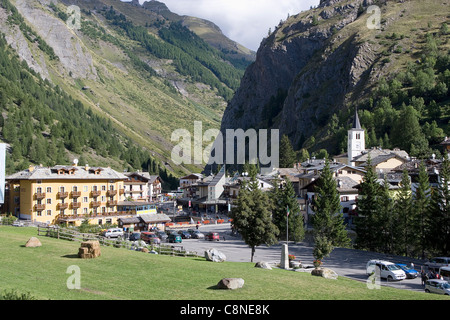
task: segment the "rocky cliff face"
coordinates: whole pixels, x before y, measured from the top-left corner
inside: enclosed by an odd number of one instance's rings
[[[247,70],[240,87],[225,111],[221,127],[224,133],[226,129],[271,128],[280,128],[280,134],[288,134],[295,149],[299,149],[305,137],[310,136],[325,126],[330,116],[342,108],[348,107],[356,95],[362,94],[372,79],[379,77],[383,70],[374,67],[379,57],[377,45],[366,40],[368,36],[374,36],[380,30],[369,30],[365,24],[369,16],[364,10],[372,4],[371,0],[358,0],[348,1],[330,0],[321,2],[319,7],[290,18],[279,26],[270,36],[263,40],[257,54],[257,59]]]

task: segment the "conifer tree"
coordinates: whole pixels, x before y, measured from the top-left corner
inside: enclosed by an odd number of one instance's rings
[[[412,200],[411,185],[410,178],[406,169],[402,172],[402,179],[400,183],[400,189],[397,194],[397,197],[394,209],[395,216],[397,220],[396,226],[398,227],[395,232],[394,239],[396,247],[395,253],[399,254],[403,254],[408,256],[410,247],[410,239],[412,239],[413,230],[412,225]]]
[[[450,192],[449,188],[450,180],[450,162],[447,155],[446,155],[442,164],[439,176],[439,183],[437,187],[432,190],[432,195],[431,199],[429,217],[426,224],[427,232],[427,248],[431,255],[450,255]]]
[[[233,220],[232,223],[232,228],[239,232],[247,245],[249,245],[251,249],[251,262],[253,262],[254,253],[257,246],[264,244],[268,246],[275,244],[277,241],[277,236],[279,232],[278,228],[272,223],[272,214],[269,208],[271,207],[268,195],[258,188],[257,180],[252,176],[251,182],[242,184],[236,203],[236,207],[232,209],[231,216]]]
[[[294,150],[287,135],[283,135],[281,138],[280,142],[279,153],[279,164],[280,168],[289,168],[293,167],[293,166],[296,161],[296,154]]]
[[[430,199],[430,195],[431,191],[430,186],[429,179],[426,168],[423,162],[421,162],[419,168],[418,183],[413,200],[413,218],[414,234],[416,235],[415,248],[417,252],[421,254],[423,260],[425,258],[426,240],[425,234],[426,230],[427,212],[429,212]]]
[[[341,246],[343,247],[348,245],[350,241],[347,232],[345,228],[343,216],[340,212],[341,208],[339,195],[336,182],[333,176],[328,159],[326,159],[325,164],[320,177],[317,182],[315,191],[317,195],[313,203],[314,214],[312,220],[314,231],[315,244],[321,248],[315,248],[315,252],[320,252],[323,257],[328,255],[332,252],[332,247]],[[316,256],[316,258],[321,258],[320,256]]]
[[[285,185],[278,187],[278,180],[275,186],[270,193],[270,196],[272,200],[273,207],[272,211],[273,217],[273,222],[280,231],[280,239],[286,239],[286,228],[288,228],[288,238],[294,241],[298,242],[303,240],[305,234],[303,217],[301,214],[300,209],[294,189],[291,181],[287,179]]]
[[[361,183],[360,188],[357,206],[357,210],[358,216],[355,220],[355,229],[357,236],[355,242],[358,249],[367,249],[371,251],[375,251],[379,231],[376,226],[377,214],[379,208],[380,186],[377,181],[377,177],[371,165],[370,155],[367,161],[366,172],[363,178],[363,182]]]
[[[379,211],[376,217],[376,226],[380,232],[377,240],[376,251],[388,253],[388,252],[392,252],[392,246],[393,226],[395,222],[393,220],[392,213],[394,205],[394,201],[391,194],[390,190],[390,186],[386,176],[385,175],[382,187],[380,189],[380,194],[378,208],[379,206]]]

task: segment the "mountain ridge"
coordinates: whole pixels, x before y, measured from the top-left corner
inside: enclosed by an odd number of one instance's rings
[[[248,67],[239,88],[223,114],[221,130],[224,135],[227,129],[271,128],[280,130],[280,135],[287,135],[296,151],[306,150],[311,154],[325,148],[330,154],[338,154],[346,151],[346,136],[355,108],[370,115],[371,123],[365,121],[369,118],[362,117],[362,125],[374,132],[368,145],[376,147],[385,134],[391,135],[392,125],[374,126],[373,113],[384,108],[383,96],[378,94],[381,81],[387,81],[383,85],[399,91],[396,98],[387,96],[395,120],[402,108],[402,104],[414,104],[413,96],[424,99],[426,107],[422,107],[419,117],[422,124],[436,120],[443,130],[447,132],[448,100],[433,95],[436,86],[445,82],[443,73],[446,67],[441,68],[433,67],[433,81],[427,94],[418,95],[415,79],[430,62],[424,54],[424,42],[436,42],[434,57],[445,65],[449,47],[448,34],[438,31],[449,21],[445,9],[447,5],[439,1],[431,1],[426,4],[418,1],[331,0],[320,2],[319,6],[290,17],[284,21],[267,37],[263,40],[257,52],[256,62]],[[431,117],[425,110],[432,101],[433,97],[443,111],[441,118]],[[380,10],[380,29],[368,27],[375,13],[367,11],[372,5]],[[410,79],[404,78],[407,72],[413,73]],[[392,143],[396,137],[389,137]]]
[[[172,131],[181,128],[191,129],[195,120],[203,121],[205,128],[218,128],[227,101],[220,95],[233,93],[232,81],[239,83],[243,70],[243,65],[235,66],[218,50],[212,48],[176,21],[171,21],[149,10],[116,0],[84,0],[62,1],[36,0],[31,1],[15,0],[2,0],[0,8],[0,32],[4,34],[7,42],[33,70],[71,96],[80,101],[97,115],[112,121],[113,126],[138,147],[149,153],[167,169],[176,175],[199,170],[198,166],[176,166],[171,163],[170,154],[173,143],[170,139]],[[166,58],[157,56],[144,46],[146,39],[153,39],[164,48],[195,60],[195,69],[180,70],[179,57]],[[98,154],[96,150],[85,147],[81,152],[75,152],[68,147],[65,152],[69,158],[84,156],[89,163],[101,165],[106,159]],[[69,14],[66,9],[70,5],[78,5],[81,10],[81,29],[72,29],[68,27]],[[203,46],[194,53],[185,51],[177,43],[185,33]],[[114,163],[120,170],[129,166],[123,159],[117,159]],[[139,165],[128,168],[146,170]],[[197,76],[190,72],[199,72]],[[49,139],[44,131],[44,138]]]

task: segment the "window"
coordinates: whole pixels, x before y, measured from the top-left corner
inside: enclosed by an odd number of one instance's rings
[[[47,193],[52,193],[52,188],[51,187],[47,187],[46,190]]]
[[[51,204],[52,203],[52,199],[51,198],[47,198],[46,201],[47,204]]]
[[[52,211],[50,210],[45,211],[47,212],[47,216],[51,216],[52,215]]]
[[[88,212],[88,208],[83,208],[83,214],[87,214]]]
[[[106,185],[102,185],[101,188],[102,191],[106,191]]]
[[[349,201],[349,197],[347,196],[342,196],[341,198],[341,202],[348,202]]]
[[[361,134],[359,133],[356,134],[356,139],[359,139],[357,140],[361,139]]]
[[[73,191],[77,192],[78,191],[78,187],[77,186],[73,186],[72,188],[72,192]]]
[[[83,190],[84,192],[88,192],[89,189],[88,186],[83,186]]]
[[[88,203],[88,197],[83,197],[83,203]]]

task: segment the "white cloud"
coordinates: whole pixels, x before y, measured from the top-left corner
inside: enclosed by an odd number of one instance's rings
[[[293,15],[310,8],[310,6],[318,5],[319,0],[159,0],[166,4],[171,11],[180,15],[188,15],[206,19],[211,21],[218,25],[226,36],[235,41],[253,50],[257,50],[261,41],[267,34],[269,28],[274,29],[281,19],[286,19],[288,14]]]

